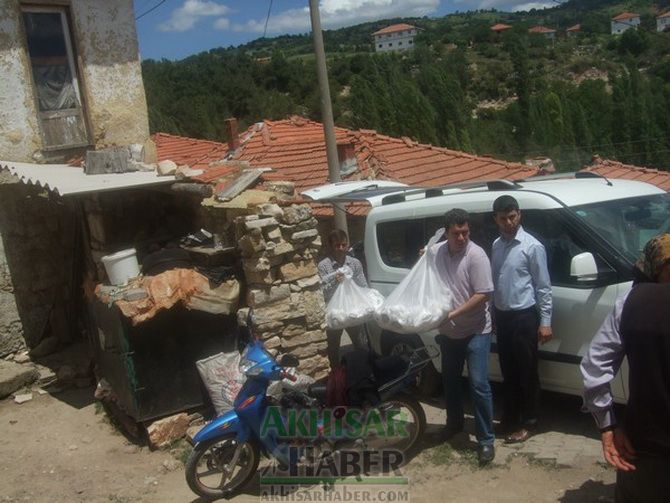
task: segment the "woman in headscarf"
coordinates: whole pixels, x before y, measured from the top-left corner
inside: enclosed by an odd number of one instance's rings
[[[646,244],[641,257],[636,264],[636,279],[632,288],[618,299],[613,310],[595,336],[581,366],[584,383],[584,410],[591,412],[600,430],[604,456],[608,463],[617,468],[616,503],[640,502],[649,503],[670,501],[670,385],[670,234],[663,234],[652,239]],[[610,383],[618,371],[625,355],[629,360],[629,398],[624,419],[620,422],[615,415]]]

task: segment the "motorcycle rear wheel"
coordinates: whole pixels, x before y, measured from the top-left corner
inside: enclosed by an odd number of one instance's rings
[[[200,443],[195,446],[185,465],[185,473],[187,482],[191,490],[198,495],[207,499],[230,498],[246,485],[249,480],[256,474],[260,459],[259,446],[254,442],[242,444],[242,450],[236,464],[232,469],[232,474],[224,474],[224,467],[231,461],[237,446],[236,435],[230,434],[225,436]]]
[[[400,414],[392,416],[396,433],[402,431],[403,435],[394,437],[390,436],[386,436],[382,438],[368,438],[364,439],[366,444],[376,450],[393,450],[401,452],[405,463],[416,452],[420,440],[425,433],[426,425],[426,420],[425,413],[420,403],[411,397],[404,395],[397,395],[382,402],[375,407],[380,411],[385,419],[387,411],[400,411]]]

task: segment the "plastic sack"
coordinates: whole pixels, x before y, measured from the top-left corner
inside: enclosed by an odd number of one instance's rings
[[[440,250],[445,242],[426,247],[425,253],[388,297],[375,316],[375,320],[380,327],[394,332],[406,334],[424,332],[438,328],[452,308],[453,298],[451,290],[443,279],[437,259]]]
[[[239,370],[240,353],[236,352],[229,353],[219,353],[202,360],[197,361],[196,364],[198,371],[211,399],[217,415],[221,415],[233,408],[234,401],[247,377]]]
[[[374,317],[375,313],[384,303],[384,296],[375,289],[359,286],[353,279],[351,268],[346,267],[339,270],[344,275],[344,279],[338,286],[326,307],[326,324],[329,329],[340,329],[360,325]]]

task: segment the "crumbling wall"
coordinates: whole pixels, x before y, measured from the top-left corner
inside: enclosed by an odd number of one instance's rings
[[[0,76],[0,146],[0,160],[32,161],[32,155],[42,147],[36,109],[32,92],[30,64],[25,47],[18,0],[0,0]]]
[[[261,336],[267,349],[295,355],[300,361],[300,371],[318,379],[327,375],[329,368],[325,330],[325,305],[316,266],[316,257],[321,246],[321,241],[317,229],[317,223],[308,205],[291,205],[282,209],[275,204],[264,204],[251,209],[256,213],[235,218],[236,233],[243,260],[243,267],[247,285],[247,303],[253,310],[254,331]]]
[[[51,335],[53,343],[70,341],[77,326],[70,322],[76,300],[73,290],[73,275],[75,244],[75,214],[73,205],[55,198],[35,187],[17,183],[3,183],[0,178],[0,237],[3,245],[0,249],[0,357],[26,346],[33,348]]]
[[[72,0],[69,7],[73,45],[81,64],[79,84],[84,100],[84,107],[91,131],[91,144],[97,148],[135,143],[148,143],[147,151],[153,151],[149,138],[148,113],[142,78],[132,0]],[[35,101],[29,60],[18,0],[0,0],[0,113],[0,160],[28,162],[42,159],[42,145]]]

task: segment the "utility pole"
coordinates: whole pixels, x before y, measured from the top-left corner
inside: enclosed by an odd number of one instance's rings
[[[318,79],[320,90],[320,98],[328,164],[329,182],[334,183],[341,181],[340,171],[335,132],[326,61],[319,11],[319,0],[309,0],[309,4],[315,55]],[[348,232],[345,207],[340,203],[333,203],[335,228]]]

